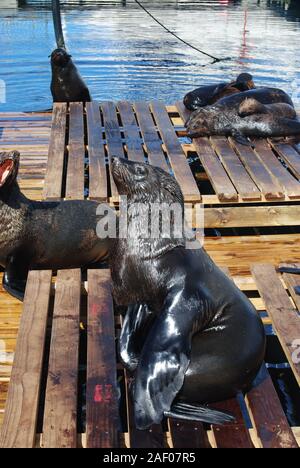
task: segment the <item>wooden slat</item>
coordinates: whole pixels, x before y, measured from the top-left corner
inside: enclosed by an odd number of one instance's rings
[[[232,399],[212,405],[214,408],[231,413],[236,417],[236,421],[229,423],[227,423],[222,426],[212,426],[213,433],[217,444],[217,448],[254,448],[249,432],[246,428],[244,420],[240,406],[236,399]]]
[[[44,184],[43,197],[47,199],[56,199],[62,196],[63,173],[65,157],[65,144],[66,122],[67,104],[63,103],[55,103],[53,109],[52,123],[50,140],[48,154],[47,170]]]
[[[77,444],[77,396],[78,374],[79,339],[80,304],[81,290],[81,270],[63,270],[58,272],[56,290],[50,351],[48,375],[45,401],[43,435],[43,447],[48,448],[76,448]]]
[[[267,141],[261,140],[255,140],[255,152],[271,174],[276,178],[279,185],[281,186],[283,190],[291,199],[295,198],[299,198],[300,194],[300,184],[284,167],[277,158],[266,142]]]
[[[102,127],[99,104],[95,102],[86,103],[87,119],[88,144],[89,166],[89,198],[95,200],[108,200],[108,185],[105,159],[104,142],[102,132]]]
[[[298,384],[300,385],[300,365],[293,361],[293,355],[294,352],[293,343],[300,338],[300,318],[297,312],[293,307],[291,302],[273,266],[266,264],[259,264],[252,267],[252,271],[258,287],[259,292],[265,303],[267,311],[272,320],[274,328],[293,371]]]
[[[180,144],[175,131],[165,107],[162,102],[151,102],[151,108],[153,113],[170,161],[171,166],[177,181],[180,186],[186,201],[201,201],[201,196],[196,182],[193,176],[192,172],[182,148]]]
[[[243,165],[237,155],[233,150],[228,143],[227,139],[224,137],[212,137],[210,140],[212,145],[214,149],[218,155],[230,178],[237,190],[242,199],[247,200],[261,200],[261,194],[257,187],[254,183]]]
[[[119,413],[116,360],[115,341],[115,332],[113,302],[111,292],[111,285],[110,272],[106,270],[88,270],[88,341],[87,364],[87,387],[86,391],[87,397],[86,405],[87,417],[87,448],[114,448],[119,447]]]
[[[267,200],[271,200],[284,199],[285,195],[283,194],[282,189],[278,184],[275,179],[270,174],[257,156],[253,149],[238,143],[234,139],[230,138],[230,142],[236,150],[238,155],[241,160],[258,187]]]
[[[112,157],[124,158],[125,156],[117,115],[116,108],[113,102],[104,102],[100,104],[102,110],[104,122],[104,128],[106,137],[107,149],[109,160],[109,164]],[[118,199],[118,192],[115,184],[112,177],[110,175],[111,195],[114,199]]]
[[[162,142],[160,139],[151,114],[149,106],[146,102],[135,102],[134,107],[137,116],[140,129],[143,137],[144,145],[145,145],[149,162],[153,165],[159,167],[169,173],[169,169],[162,147]]]
[[[66,185],[66,198],[75,199],[84,199],[84,160],[85,156],[84,135],[83,108],[83,103],[70,103],[70,114],[69,145],[68,143],[69,150]]]
[[[191,448],[195,449],[200,448],[211,448],[208,438],[207,433],[201,423],[191,422],[185,422],[172,419],[168,420],[170,436],[171,434],[172,444],[174,449],[178,448],[183,449]]]
[[[300,276],[298,275],[284,273],[283,276],[282,274],[285,283],[293,299],[298,310],[299,312],[300,310],[300,296],[295,292],[295,288],[300,286]],[[296,263],[290,264],[284,263],[279,266],[284,267],[294,267],[298,269],[300,269],[300,263]]]
[[[270,142],[271,145],[274,149],[280,156],[285,162],[294,175],[299,179],[300,179],[300,158],[299,154],[291,145],[285,144],[275,144],[274,142]]]
[[[125,142],[127,150],[128,155],[128,159],[137,162],[145,163],[144,151],[143,151],[141,138],[139,130],[133,110],[132,104],[126,101],[122,101],[117,104],[120,114],[125,137]]]
[[[260,375],[255,383],[254,388],[249,391],[246,397],[250,414],[258,437],[261,444],[262,448],[298,448],[298,445],[282,408],[279,398],[276,392],[267,369],[263,366]]]
[[[238,196],[237,192],[215,152],[212,148],[207,138],[197,138],[193,140],[193,144],[201,162],[220,201],[238,201]],[[176,104],[179,113],[185,122],[190,114],[185,108],[182,102]]]
[[[43,363],[45,339],[47,323],[50,292],[51,280],[52,275],[50,271],[31,271],[28,278],[24,303],[13,368],[11,378],[4,419],[0,434],[0,448],[33,448],[35,443],[36,428],[38,411],[42,367]]]
[[[242,206],[227,208],[228,207],[220,208],[205,208],[205,228],[217,228],[246,227],[291,226],[298,226],[300,223],[300,205],[292,205],[280,206],[273,205],[269,206],[251,206],[246,208]]]

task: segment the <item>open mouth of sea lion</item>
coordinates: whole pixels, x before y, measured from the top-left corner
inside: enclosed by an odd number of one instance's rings
[[[9,153],[0,153],[0,187],[3,187],[6,183],[12,174],[14,173],[19,161],[19,153],[17,152],[13,152]]]
[[[64,49],[55,49],[50,56],[51,58],[52,63],[53,63],[56,65],[64,65],[68,63],[71,57],[71,55],[67,53]]]

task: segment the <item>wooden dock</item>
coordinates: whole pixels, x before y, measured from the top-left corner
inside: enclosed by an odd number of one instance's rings
[[[264,141],[256,142],[255,150],[241,146],[226,138],[198,139],[192,143],[186,138],[183,121],[186,117],[181,105],[166,107],[160,102],[146,103],[89,103],[84,110],[81,104],[56,104],[52,114],[0,114],[0,151],[15,149],[21,151],[20,184],[26,196],[34,199],[85,198],[108,201],[118,207],[118,197],[109,169],[109,158],[113,155],[149,162],[172,172],[180,184],[187,203],[194,207],[198,203],[203,203],[205,211],[205,228],[221,230],[222,236],[206,237],[205,246],[216,262],[228,272],[239,287],[248,295],[266,324],[272,324],[298,384],[300,384],[300,369],[293,361],[291,343],[300,336],[299,319],[300,303],[293,290],[297,278],[290,275],[279,276],[273,268],[281,263],[300,263],[300,235],[297,230],[300,218],[300,156],[296,147]],[[260,385],[243,400],[226,402],[226,408],[237,416],[237,421],[232,425],[207,429],[200,425],[169,422],[169,427],[158,426],[142,433],[134,429],[130,401],[127,397],[128,376],[117,361],[113,339],[120,329],[120,318],[112,303],[109,272],[105,270],[90,270],[85,281],[78,270],[60,272],[53,279],[51,272],[30,272],[24,306],[0,289],[0,419],[1,429],[0,446],[89,447],[113,447],[117,446],[193,448],[200,447],[295,447],[300,440],[299,428],[290,428],[267,370],[264,371]],[[121,388],[123,409],[120,427],[117,402],[118,384]],[[251,427],[244,422],[247,411],[252,423]],[[284,233],[273,233],[270,227],[283,229]],[[99,329],[102,339],[99,345]],[[80,422],[86,419],[86,426]]]

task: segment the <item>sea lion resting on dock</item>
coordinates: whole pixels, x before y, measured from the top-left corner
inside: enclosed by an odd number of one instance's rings
[[[119,238],[111,250],[110,262],[113,284],[113,293],[117,304],[128,307],[120,339],[120,354],[125,366],[135,374],[132,390],[136,427],[143,430],[155,423],[160,423],[164,416],[219,424],[229,420],[229,416],[204,405],[232,397],[250,387],[263,362],[265,349],[265,337],[263,325],[250,301],[213,262],[204,249],[186,250],[184,233],[179,236],[145,238],[142,230],[149,220],[148,205],[162,203],[172,206],[177,202],[183,214],[184,205],[182,193],[175,179],[161,169],[121,159],[114,158],[112,164],[112,174],[120,194],[127,196],[128,210],[128,233],[126,238]],[[139,308],[132,304],[142,304]]]
[[[268,88],[258,88],[221,99],[214,105],[199,109],[193,112],[186,123],[188,135],[192,138],[215,135],[232,136],[236,138],[241,144],[249,144],[244,137],[278,137],[295,136],[300,134],[300,123],[297,119],[293,103],[289,96],[283,90]]]
[[[65,49],[59,48],[53,51],[51,55],[51,64],[52,72],[51,91],[54,102],[90,102],[91,98],[89,90],[78,71],[71,58],[71,55],[67,53]]]
[[[19,299],[23,299],[27,276],[29,269],[60,269],[85,267],[107,259],[109,246],[109,239],[102,239],[97,236],[96,231],[97,223],[102,219],[95,214],[99,203],[90,201],[37,202],[27,199],[21,192],[16,180],[18,172],[20,154],[16,150],[9,153],[0,153],[0,265],[5,268],[3,280],[3,286],[10,294]],[[107,211],[114,215],[113,211],[107,206]]]
[[[193,91],[189,92],[184,98],[183,102],[186,108],[191,111],[197,110],[198,108],[213,104],[222,98],[227,96],[249,90],[255,88],[252,75],[247,73],[243,73],[238,76],[236,80],[231,82],[222,82],[216,85],[201,86]]]

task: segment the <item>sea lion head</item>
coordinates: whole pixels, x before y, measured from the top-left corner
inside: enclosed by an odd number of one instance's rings
[[[175,178],[163,170],[157,167],[151,166],[145,163],[140,163],[134,162],[121,158],[114,157],[112,160],[112,175],[118,189],[120,195],[125,195],[130,202],[141,203],[165,203],[169,204],[176,203],[180,203],[183,207],[184,199],[181,190]]]
[[[0,190],[9,186],[15,181],[18,174],[20,155],[19,151],[13,151],[9,152],[0,152]]]
[[[72,56],[66,52],[66,50],[62,48],[58,48],[53,51],[50,57],[51,57],[51,64],[55,66],[62,67],[64,67],[68,65]]]
[[[217,109],[213,107],[208,107],[206,108],[202,108],[197,110],[193,112],[188,120],[185,125],[187,129],[188,136],[192,138],[201,137],[206,137],[211,135],[215,130],[219,121]]]
[[[255,88],[255,86],[252,75],[248,73],[241,73],[237,78],[236,82],[237,86],[240,91],[244,91]]]

